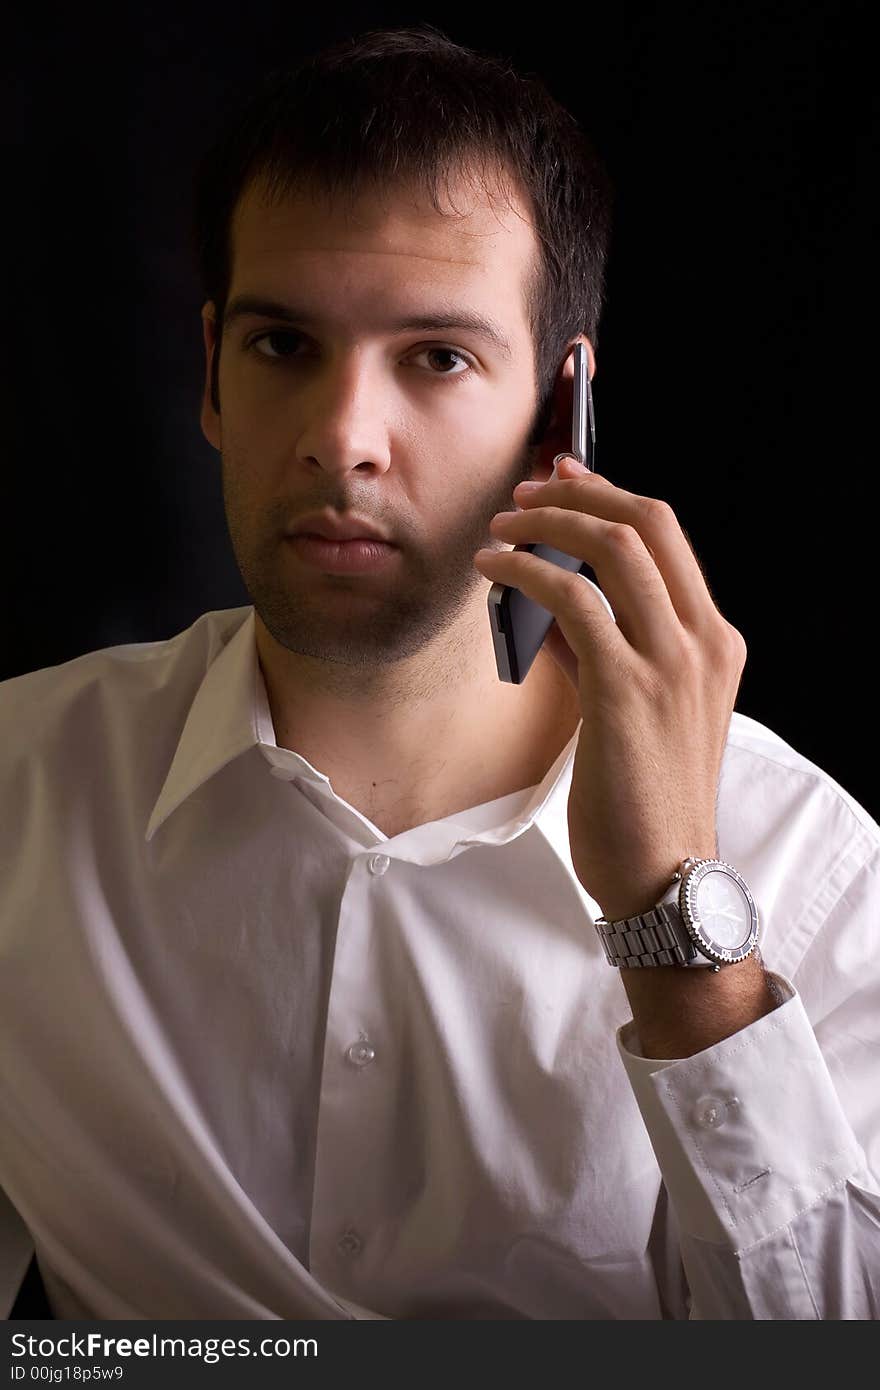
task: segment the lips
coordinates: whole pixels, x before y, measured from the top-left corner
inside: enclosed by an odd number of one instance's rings
[[[359,518],[341,518],[325,513],[308,516],[298,523],[289,534],[294,535],[310,535],[337,542],[353,540],[369,540],[392,544],[386,535],[368,522]]]

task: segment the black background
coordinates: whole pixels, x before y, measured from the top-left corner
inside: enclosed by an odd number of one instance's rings
[[[324,16],[291,4],[167,7],[144,4],[96,15],[20,8],[4,59],[3,385],[4,471],[2,680],[106,646],[171,637],[205,611],[249,603],[231,552],[223,511],[219,457],[200,433],[199,412],[204,369],[198,280],[188,247],[192,171],[231,84],[342,37],[372,28],[429,21],[460,43],[502,53],[523,73],[537,73],[591,133],[617,187],[617,211],[595,386],[599,471],[626,489],[668,500],[692,539],[720,610],[745,636],[750,651],[736,708],[766,724],[825,769],[877,817],[874,745],[875,550],[875,318],[867,302],[876,250],[869,245],[867,204],[875,179],[867,5],[591,5],[527,8],[336,6]]]

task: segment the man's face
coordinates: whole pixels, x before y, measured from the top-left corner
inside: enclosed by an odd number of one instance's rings
[[[206,391],[201,423],[206,437],[221,453],[226,516],[236,559],[256,612],[274,638],[293,653],[368,671],[417,654],[457,625],[458,636],[473,630],[489,641],[485,580],[473,567],[474,552],[489,541],[488,522],[498,510],[513,508],[512,488],[531,473],[537,452],[526,447],[537,406],[534,351],[523,296],[538,244],[522,204],[516,211],[463,183],[452,191],[457,215],[445,216],[403,191],[360,198],[352,208],[304,193],[271,208],[250,189],[238,204],[233,224],[233,268],[219,371],[220,416],[214,413]],[[301,518],[326,509],[370,521],[398,547],[385,567],[369,573],[331,575],[304,560],[285,538]],[[469,327],[395,329],[398,320],[461,311],[491,319],[510,351]],[[296,322],[265,314],[229,317],[235,300],[244,294],[296,306]],[[203,309],[208,366],[215,339],[210,303]]]

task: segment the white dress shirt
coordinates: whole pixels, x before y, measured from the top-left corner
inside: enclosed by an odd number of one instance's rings
[[[831,777],[754,719],[733,713],[718,793],[718,852],[746,877],[761,916],[761,951],[785,998],[770,1015],[690,1059],[642,1059],[620,973],[606,964],[593,924],[601,910],[572,871],[566,808],[577,733],[537,786],[389,838],[335,792],[321,769],[276,743],[249,607],[207,612],[173,639],[108,648],[0,683],[0,1299],[6,1317],[34,1247],[55,1316],[67,1319],[809,1319],[876,1318],[880,1304],[880,826]]]

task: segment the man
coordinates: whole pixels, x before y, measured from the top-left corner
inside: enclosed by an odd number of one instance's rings
[[[880,828],[846,792],[769,730],[733,710],[747,646],[718,610],[672,509],[563,460],[570,441],[573,344],[584,342],[594,372],[597,312],[574,310],[585,331],[563,332],[546,373],[547,338],[533,335],[546,218],[510,142],[506,157],[461,148],[437,205],[414,167],[393,180],[375,178],[375,149],[359,145],[369,175],[344,187],[302,172],[279,191],[264,162],[235,160],[227,227],[213,227],[229,266],[202,310],[206,366],[201,428],[220,456],[230,537],[253,607],[206,614],[171,641],[116,648],[4,683],[1,709],[21,753],[6,752],[3,784],[22,816],[4,830],[2,1152],[10,1266],[19,1274],[34,1242],[55,1316],[110,1318],[869,1318],[878,1306],[878,1121],[870,1070],[877,1039],[876,907]],[[431,32],[369,37],[311,91],[282,87],[298,118],[273,105],[275,126],[334,154],[316,95],[376,141],[395,126],[391,97],[461,91],[477,59]],[[514,585],[554,614],[554,628],[523,685],[499,681],[485,605],[490,581]],[[507,131],[521,86],[485,65],[477,103]],[[512,547],[544,541],[592,565],[614,612],[584,580]],[[361,73],[378,100],[361,122]],[[355,75],[343,101],[339,71]]]

